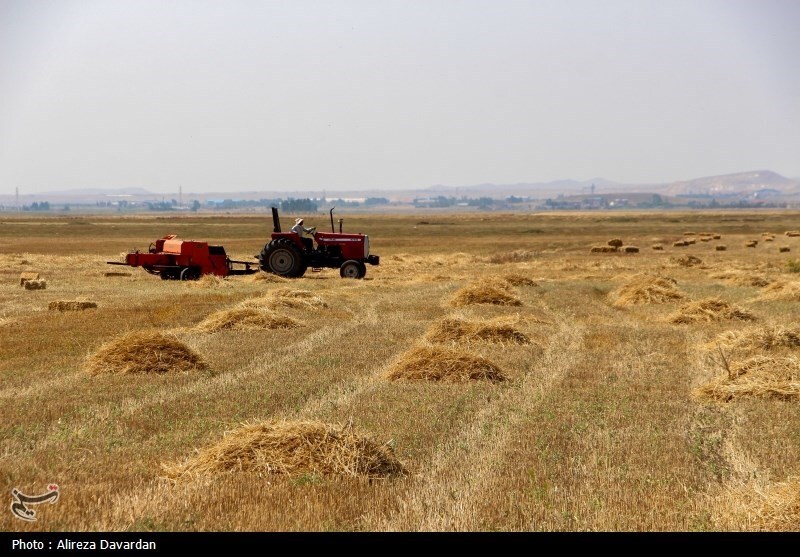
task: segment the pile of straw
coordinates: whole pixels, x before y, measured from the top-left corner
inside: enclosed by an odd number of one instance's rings
[[[97,303],[89,301],[53,301],[48,304],[48,310],[67,311],[81,311],[83,310],[97,307]]]
[[[239,307],[262,309],[274,309],[285,307],[296,309],[315,310],[313,309],[327,308],[328,304],[318,296],[309,291],[281,288],[261,297],[251,298],[240,302]]]
[[[676,281],[672,278],[646,274],[636,276],[611,294],[613,300],[612,304],[616,307],[625,307],[642,304],[661,304],[676,301],[684,298],[684,294],[676,288]]]
[[[536,282],[529,278],[523,275],[517,274],[508,274],[503,276],[503,280],[509,285],[518,287],[523,286],[531,286],[535,287],[539,285]]]
[[[189,287],[196,288],[214,288],[233,287],[225,278],[210,274],[206,274],[195,280],[185,282]]]
[[[702,265],[702,260],[695,256],[689,255],[682,255],[684,256],[675,257],[671,258],[672,262],[680,266],[685,267],[692,267]]]
[[[411,350],[405,354],[392,366],[386,372],[387,379],[392,380],[460,382],[483,380],[501,382],[507,379],[505,373],[497,366],[485,358],[439,347],[419,347]]]
[[[724,402],[743,397],[773,397],[785,399],[800,399],[800,360],[795,357],[775,357],[759,355],[740,362],[732,362],[729,366],[727,373],[694,390],[695,397],[702,400],[710,400]]]
[[[772,351],[785,348],[789,349],[800,348],[800,327],[767,326],[763,327],[753,327],[739,330],[727,331],[718,335],[713,343],[709,343],[708,347],[717,346],[733,351],[756,352]]]
[[[255,282],[278,283],[285,283],[292,280],[272,273],[260,271],[247,277],[249,281]]]
[[[719,273],[711,275],[713,278],[725,280],[727,282],[740,286],[764,287],[770,284],[770,282],[766,277],[759,275],[752,275],[745,271],[731,271],[729,272]]]
[[[765,287],[759,298],[762,300],[791,300],[795,301],[800,300],[800,282],[796,281],[776,281]]]
[[[185,373],[205,370],[208,366],[199,355],[172,335],[159,332],[142,331],[125,334],[104,344],[86,359],[85,370],[90,375],[106,374],[169,373]]]
[[[708,298],[706,299],[688,303],[682,306],[673,314],[668,319],[670,322],[678,324],[688,324],[700,322],[710,322],[724,320],[731,320],[752,321],[756,319],[754,315],[746,310],[740,308],[718,298]]]
[[[479,282],[461,289],[457,292],[450,302],[452,306],[458,307],[483,304],[507,306],[521,306],[522,302],[516,297],[512,293],[508,292],[501,287],[494,286],[485,282]]]
[[[299,327],[300,323],[290,317],[277,314],[265,308],[235,307],[235,308],[218,311],[208,316],[193,329],[198,332],[213,333],[224,330],[262,330],[289,329]]]
[[[531,344],[531,339],[510,324],[486,322],[473,322],[460,319],[446,319],[431,327],[425,337],[431,342],[442,343],[450,343],[461,342],[465,343],[476,342],[485,342],[505,344]]]
[[[261,475],[275,475],[300,476],[308,475],[365,477],[377,479],[407,474],[404,467],[396,458],[390,445],[377,443],[369,437],[358,432],[351,425],[343,426],[326,424],[318,421],[265,421],[243,424],[238,428],[225,434],[221,441],[200,451],[193,457],[182,463],[162,465],[167,477],[176,480],[241,472],[252,472]]]

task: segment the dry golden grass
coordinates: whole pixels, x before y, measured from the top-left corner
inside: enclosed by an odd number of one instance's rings
[[[758,298],[761,300],[789,300],[793,301],[800,300],[800,282],[796,281],[790,281],[778,280],[766,286]]]
[[[266,308],[242,307],[236,307],[229,309],[221,310],[210,315],[197,325],[193,330],[205,333],[213,333],[225,330],[235,330],[239,331],[250,330],[263,330],[290,329],[302,326],[299,322],[287,316],[277,314]]]
[[[756,319],[755,315],[748,311],[738,307],[718,298],[708,298],[701,300],[687,303],[680,307],[668,319],[671,323],[684,324],[729,320],[752,321]]]
[[[97,302],[76,300],[74,301],[51,301],[48,305],[48,310],[67,311],[80,311],[92,308],[97,308]]]
[[[162,465],[167,477],[176,480],[243,472],[253,472],[264,475],[302,476],[306,475],[363,477],[377,479],[404,475],[406,471],[389,444],[379,444],[370,437],[355,430],[352,425],[342,426],[307,420],[303,421],[269,421],[246,423],[234,430],[226,433],[220,442],[199,451],[197,455],[182,463]]]
[[[84,369],[89,375],[112,374],[146,374],[187,373],[201,371],[207,369],[207,365],[199,355],[173,335],[163,333],[156,331],[140,331],[122,335],[100,346],[98,350],[86,358]]]
[[[494,264],[503,264],[525,262],[533,260],[537,257],[537,253],[529,250],[513,250],[515,251],[497,253],[486,258],[485,261]]]
[[[625,307],[642,304],[662,304],[676,301],[685,298],[684,294],[675,287],[677,283],[673,278],[654,275],[642,274],[632,278],[625,284],[610,294],[614,307]]]
[[[487,305],[514,306],[522,306],[521,300],[501,287],[484,282],[480,282],[463,288],[457,292],[450,301],[450,305],[457,307],[486,304]]]
[[[531,344],[530,338],[510,324],[504,323],[482,322],[474,322],[461,319],[446,319],[430,327],[426,335],[428,341],[438,343],[452,343],[461,342],[465,343],[476,342],[484,342],[504,344]]]
[[[695,397],[702,400],[709,400],[725,402],[744,397],[773,397],[787,399],[795,399],[800,398],[800,361],[795,357],[775,357],[759,355],[747,359],[742,362],[731,362],[727,373],[694,390]]]
[[[483,357],[441,347],[430,346],[415,348],[406,353],[387,370],[385,374],[386,378],[392,381],[402,380],[409,381],[462,382],[484,380],[495,382],[507,381],[506,373],[495,364]]]

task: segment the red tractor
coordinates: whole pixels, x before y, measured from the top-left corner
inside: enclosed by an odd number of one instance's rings
[[[363,278],[366,274],[366,264],[379,265],[379,256],[369,254],[369,237],[364,234],[356,234],[342,233],[342,219],[339,220],[339,233],[334,230],[333,207],[330,211],[331,233],[314,231],[313,235],[317,245],[310,248],[304,244],[299,235],[293,232],[282,232],[277,208],[273,207],[272,212],[274,229],[269,242],[258,256],[260,267],[264,271],[287,277],[302,277],[309,267],[316,271],[325,268],[339,268],[341,278]]]
[[[141,267],[147,272],[158,276],[164,280],[196,280],[202,275],[209,274],[224,277],[231,275],[244,275],[258,272],[258,268],[250,268],[256,263],[231,260],[226,254],[224,247],[201,242],[180,240],[174,235],[169,235],[155,241],[149,248],[148,252],[141,252],[137,250],[126,254],[124,262],[107,262],[113,265],[125,265],[133,267]],[[244,268],[234,268],[234,264],[244,265]]]

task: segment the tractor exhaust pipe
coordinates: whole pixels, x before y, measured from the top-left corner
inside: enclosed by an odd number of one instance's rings
[[[342,229],[343,219],[338,219],[339,229],[339,233],[342,233]]]
[[[333,216],[333,212],[335,208],[336,207],[332,207],[329,212],[330,216],[331,228],[332,233],[335,233],[335,230]]]
[[[275,206],[270,209],[272,210],[273,226],[273,232],[276,233],[281,233],[281,228],[279,219],[278,210]]]

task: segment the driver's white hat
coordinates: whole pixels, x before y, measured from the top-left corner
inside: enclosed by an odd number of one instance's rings
[[[305,221],[301,218],[297,218],[296,220],[296,224],[301,224]]]

